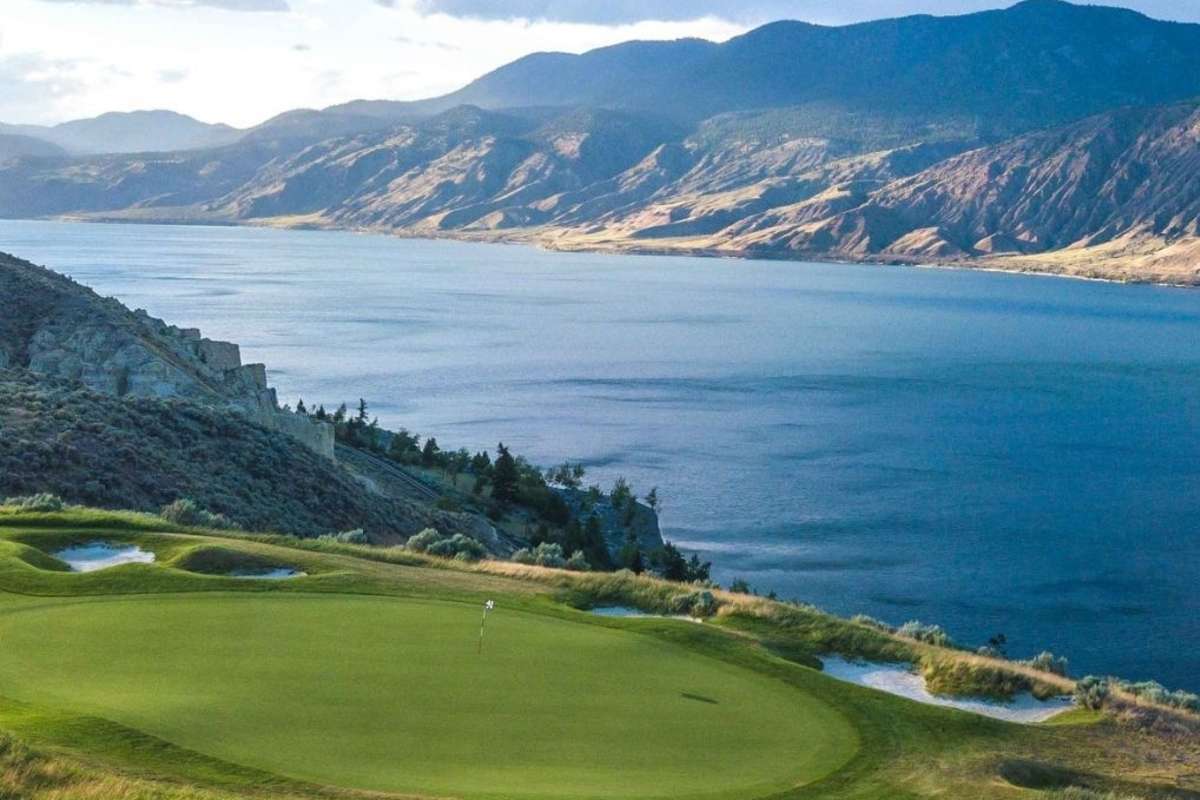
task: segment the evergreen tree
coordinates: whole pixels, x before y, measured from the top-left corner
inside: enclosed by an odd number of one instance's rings
[[[493,487],[492,495],[495,500],[504,503],[515,502],[518,496],[519,480],[519,471],[516,461],[504,444],[500,443],[498,447],[498,454],[493,467],[492,482]]]
[[[436,438],[428,437],[421,452],[421,460],[423,466],[430,467],[437,464],[440,451]]]
[[[594,567],[604,569],[611,567],[612,562],[604,536],[601,521],[596,515],[592,514],[588,518],[584,528],[584,551],[589,561]]]
[[[360,398],[356,420],[360,425],[365,426],[368,422],[368,405],[364,398]]]
[[[297,413],[307,415],[308,411],[302,398],[300,398],[297,403],[296,410]]]
[[[639,575],[645,571],[645,559],[637,535],[631,531],[627,533],[619,557],[619,565],[623,568],[630,570]]]

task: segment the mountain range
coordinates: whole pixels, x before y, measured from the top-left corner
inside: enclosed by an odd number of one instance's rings
[[[778,21],[721,44],[697,40],[627,43],[580,54],[543,53],[526,56],[444,97],[415,102],[357,101],[321,110],[293,110],[242,132],[159,112],[108,116],[43,131],[0,129],[0,216],[353,228],[409,235],[530,241],[558,248],[952,263],[1175,283],[1200,283],[1200,170],[1200,25],[1157,21],[1131,11],[1048,0],[1028,0],[1005,10],[950,17],[919,16],[837,27]]]

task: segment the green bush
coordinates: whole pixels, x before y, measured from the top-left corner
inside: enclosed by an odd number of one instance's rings
[[[565,566],[569,570],[580,572],[590,571],[591,566],[586,557],[582,551],[576,551],[566,562]]]
[[[182,498],[166,505],[161,509],[160,516],[167,521],[186,526],[214,529],[230,529],[236,526],[223,514],[215,514],[201,507],[193,500]]]
[[[62,499],[56,495],[48,493],[38,493],[33,495],[9,498],[3,501],[0,505],[16,507],[26,511],[43,512],[52,512],[61,511],[66,505]]]
[[[713,616],[717,611],[719,605],[713,593],[707,590],[676,595],[671,598],[668,605],[669,613],[701,618]]]
[[[326,534],[318,538],[324,541],[328,541],[346,544],[354,544],[365,545],[370,543],[369,538],[362,528],[339,532],[335,534]]]
[[[1077,705],[1090,710],[1098,710],[1103,707],[1110,693],[1110,686],[1108,680],[1089,675],[1077,681],[1074,693],[1074,698]]]
[[[424,530],[410,538],[405,545],[408,550],[446,558],[452,558],[461,561],[474,562],[487,556],[487,549],[478,541],[462,534],[457,534],[447,537],[432,528]]]
[[[429,547],[443,539],[442,535],[432,528],[427,528],[409,538],[406,543],[406,548],[411,551],[423,553],[427,552]]]
[[[544,542],[532,549],[523,548],[513,553],[512,560],[518,563],[559,569],[568,568],[568,562],[565,556],[562,546],[556,543]]]

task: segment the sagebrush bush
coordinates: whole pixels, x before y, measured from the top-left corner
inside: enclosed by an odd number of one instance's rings
[[[1118,688],[1139,698],[1155,704],[1191,711],[1200,711],[1200,696],[1180,690],[1174,691],[1168,690],[1162,685],[1154,681],[1133,682],[1125,681],[1115,681]],[[1113,683],[1113,678],[1108,680]]]
[[[1089,675],[1076,682],[1074,693],[1074,698],[1077,705],[1090,710],[1098,710],[1103,707],[1110,694],[1110,686],[1108,680]]]
[[[511,560],[523,564],[562,569],[569,567],[562,546],[556,543],[543,542],[533,549],[523,548],[514,553]]]
[[[335,534],[328,534],[318,537],[322,540],[331,541],[346,544],[356,544],[365,545],[370,543],[369,538],[362,528],[339,532]]]
[[[690,593],[674,595],[670,600],[668,610],[673,614],[677,614],[700,618],[710,617],[716,613],[719,605],[713,593],[705,590]]]
[[[410,537],[406,544],[406,549],[435,556],[471,562],[482,559],[488,554],[483,544],[476,540],[463,534],[457,534],[448,537],[431,528]]]
[[[906,623],[896,630],[897,635],[940,647],[953,647],[953,642],[947,633],[938,625],[927,624],[913,620]]]
[[[405,547],[409,550],[422,553],[427,552],[428,548],[443,538],[440,533],[431,528],[427,528],[409,538],[406,543]]]
[[[1068,667],[1069,663],[1067,657],[1059,657],[1048,651],[1044,651],[1035,657],[1024,662],[1022,662],[1036,669],[1065,677],[1068,673]]]
[[[26,511],[45,512],[54,512],[63,510],[66,505],[62,499],[56,495],[48,493],[38,493],[33,495],[14,497],[4,500],[0,505],[16,507]]]
[[[590,571],[591,566],[586,557],[582,551],[576,551],[566,562],[565,567],[569,570],[580,572],[585,572]]]
[[[214,529],[230,529],[235,527],[231,520],[221,514],[215,514],[203,508],[191,499],[182,498],[166,505],[161,509],[160,516],[167,521],[186,526]]]

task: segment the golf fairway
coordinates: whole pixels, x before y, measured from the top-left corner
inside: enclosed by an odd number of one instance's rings
[[[774,679],[662,640],[628,631],[499,608],[490,616],[482,655],[476,653],[480,608],[472,604],[338,595],[252,595],[231,593],[32,601],[9,607],[0,617],[0,695],[109,719],[205,754],[291,778],[351,788],[466,798],[607,797],[754,797],[778,792],[828,775],[851,759],[859,741],[851,725],[826,703]]]

